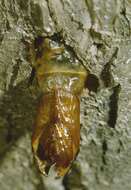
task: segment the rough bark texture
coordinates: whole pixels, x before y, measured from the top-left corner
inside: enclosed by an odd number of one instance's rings
[[[131,1],[129,0],[33,0],[0,0],[0,190],[28,190],[65,190],[130,190],[131,188],[131,126],[131,41],[130,37],[131,31]],[[36,169],[33,160],[31,150],[30,139],[33,120],[35,115],[38,96],[31,94],[27,84],[31,69],[26,57],[26,48],[24,43],[25,39],[31,40],[38,36],[51,36],[55,34],[58,34],[79,59],[91,73],[88,83],[90,93],[85,92],[81,99],[81,141],[80,152],[76,160],[73,164],[71,173],[63,179],[57,180],[49,177],[47,178],[40,175]],[[94,87],[98,85],[96,80],[99,80],[99,90],[94,92]]]

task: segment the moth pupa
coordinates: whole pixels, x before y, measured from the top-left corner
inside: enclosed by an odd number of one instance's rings
[[[30,54],[32,58],[33,66],[35,69],[35,74],[38,85],[42,92],[42,96],[39,102],[37,109],[37,113],[34,124],[33,128],[32,143],[32,147],[33,153],[39,169],[43,174],[47,174],[51,166],[54,165],[57,176],[64,176],[68,171],[79,150],[80,138],[80,96],[83,89],[85,81],[87,76],[87,72],[83,66],[77,65],[72,66],[72,65],[66,63],[67,61],[64,56],[65,51],[63,46],[56,47],[50,44],[51,39],[46,38],[39,41],[39,50],[36,50],[34,44],[30,49]]]

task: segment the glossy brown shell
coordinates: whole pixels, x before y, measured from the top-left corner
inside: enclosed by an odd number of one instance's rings
[[[68,92],[59,89],[50,93],[44,94],[40,101],[39,105],[36,119],[32,138],[33,150],[37,158],[37,162],[40,170],[43,173],[48,170],[50,166],[54,164],[57,172],[58,176],[63,176],[68,170],[72,161],[74,160],[79,149],[80,135],[80,116],[79,118],[80,110],[79,97],[73,95]]]
[[[57,176],[64,176],[69,169],[72,162],[75,158],[79,149],[80,137],[80,104],[79,97],[83,89],[85,81],[87,74],[84,68],[80,66],[74,67],[66,63],[65,64],[58,62],[57,57],[64,51],[63,47],[58,47],[54,48],[50,47],[49,43],[50,39],[46,39],[41,43],[41,47],[38,49],[43,49],[39,53],[40,56],[37,56],[37,52],[35,47],[30,47],[30,55],[32,64],[35,69],[36,77],[39,87],[43,93],[41,98],[37,109],[37,113],[34,124],[33,129],[32,142],[32,146],[34,157],[36,161],[40,171],[44,174],[48,174],[50,167],[54,166]]]

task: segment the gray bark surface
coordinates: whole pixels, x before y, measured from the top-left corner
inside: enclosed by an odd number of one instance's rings
[[[0,190],[62,190],[127,190],[131,190],[131,90],[131,1],[129,0],[33,0],[0,0]],[[51,36],[57,33],[70,48],[85,67],[91,72],[89,85],[90,91],[85,90],[81,98],[81,140],[80,151],[76,160],[73,164],[71,172],[63,179],[54,179],[50,177],[43,177],[37,170],[34,163],[31,148],[31,135],[32,125],[36,112],[36,107],[38,100],[38,95],[32,95],[29,90],[27,83],[31,72],[31,68],[26,55],[26,47],[23,41],[26,39],[31,40],[38,36]],[[96,86],[99,79],[99,87],[97,93],[92,89]],[[94,81],[91,76],[96,77]]]

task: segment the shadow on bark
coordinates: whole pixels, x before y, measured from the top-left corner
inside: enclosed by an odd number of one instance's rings
[[[1,132],[0,137],[1,135],[0,146],[0,164],[2,164],[2,162],[6,154],[6,152],[10,150],[11,146],[15,144],[18,139],[23,136],[27,133],[30,133],[32,129],[33,117],[35,116],[36,108],[36,98],[33,98],[27,86],[27,82],[23,81],[17,86],[13,88],[12,87],[6,92],[1,100],[0,107],[0,116],[4,122],[6,124],[1,127]]]

